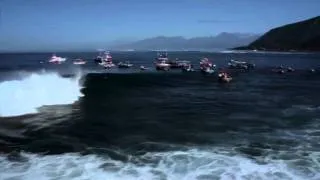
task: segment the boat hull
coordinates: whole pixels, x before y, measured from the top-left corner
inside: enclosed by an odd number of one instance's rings
[[[133,65],[134,64],[124,63],[119,63],[118,66],[118,68],[131,68]]]
[[[72,64],[77,65],[83,65],[87,63],[85,62],[75,62]]]

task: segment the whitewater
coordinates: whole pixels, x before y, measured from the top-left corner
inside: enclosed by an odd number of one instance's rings
[[[153,179],[166,180],[210,180],[214,179],[229,180],[238,180],[242,179],[249,180],[267,180],[271,179],[276,180],[302,180],[306,179],[313,180],[318,180],[320,176],[315,174],[319,173],[317,166],[310,168],[303,167],[294,161],[273,160],[268,157],[260,162],[229,152],[224,148],[215,150],[192,149],[185,151],[176,151],[153,153],[147,153],[139,157],[131,156],[129,162],[123,162],[118,160],[114,160],[107,156],[91,155],[81,155],[77,153],[69,153],[58,155],[41,155],[22,153],[19,161],[11,161],[0,155],[0,179],[6,180],[13,179],[19,179],[30,180],[39,179],[43,180],[56,179],[83,179],[102,180],[106,179],[115,180],[123,180],[134,179],[149,180]],[[310,155],[314,160],[320,155],[319,152]]]
[[[64,78],[57,73],[42,72],[40,73],[32,73],[24,75],[23,79],[6,81],[0,83],[0,116],[4,117],[13,116],[17,116],[27,114],[37,113],[39,107],[47,105],[52,105],[71,104],[77,100],[78,98],[82,96],[80,91],[81,85],[79,82],[81,75],[79,72],[75,78]]]

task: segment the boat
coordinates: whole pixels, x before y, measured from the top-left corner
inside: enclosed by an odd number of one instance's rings
[[[309,72],[314,73],[316,72],[316,70],[312,68],[313,69],[309,69]]]
[[[276,72],[280,74],[284,74],[285,72],[284,68],[281,66],[280,66],[276,68],[275,71]]]
[[[229,68],[232,69],[242,69],[246,70],[253,69],[255,68],[255,64],[246,62],[244,61],[239,61],[233,60],[231,59],[228,63]]]
[[[101,51],[99,54],[94,60],[95,63],[99,63],[98,64],[103,62],[103,55]]]
[[[48,61],[50,63],[60,64],[61,63],[66,61],[66,58],[63,58],[58,56],[57,57],[54,53]]]
[[[115,66],[115,65],[112,61],[112,57],[110,53],[108,52],[104,52],[102,56],[101,52],[94,60],[94,61],[105,68],[110,68]]]
[[[214,65],[210,60],[209,62],[208,58],[204,58],[200,60],[200,68],[201,72],[208,74],[211,74],[215,72],[216,65]]]
[[[287,72],[294,72],[295,70],[293,68],[289,67],[287,68]]]
[[[73,63],[75,65],[82,65],[86,64],[86,61],[82,59],[75,59]]]
[[[168,55],[165,51],[165,53],[162,52],[158,52],[155,64],[156,64],[156,69],[159,70],[177,69],[181,69],[190,65],[190,61],[180,60],[178,60],[178,58],[174,60],[170,60],[168,57]]]
[[[119,68],[129,68],[133,66],[133,64],[132,64],[128,61],[124,62],[119,62],[118,65]]]
[[[196,71],[194,70],[192,65],[190,63],[190,65],[182,67],[182,71],[185,72],[192,72]]]
[[[168,60],[168,64],[170,64],[170,68],[174,69],[178,69],[181,68],[179,69],[186,67],[188,67],[190,65],[190,61],[180,60],[178,60],[178,58],[175,60]]]
[[[271,71],[281,74],[284,74],[286,72],[284,67],[283,66],[279,66],[275,68]]]
[[[232,76],[231,78],[227,73],[223,72],[222,72],[218,74],[218,78],[219,82],[224,83],[228,83],[232,80]]]
[[[162,70],[167,71],[169,70],[171,66],[168,62],[168,57],[167,53],[158,53],[158,55],[156,59],[155,65],[157,70]]]
[[[215,72],[215,70],[211,68],[205,68],[200,70],[202,71],[202,72],[206,74],[211,74]]]
[[[211,61],[210,62],[208,58],[204,58],[200,60],[200,68],[203,67],[210,67],[211,68],[215,66]]]
[[[165,61],[164,60],[156,62],[156,68],[157,70],[161,70],[168,71],[170,68],[170,64],[169,64]]]
[[[145,71],[143,70],[147,70],[150,69],[144,66],[140,66],[140,70]]]
[[[168,62],[169,61],[168,57],[168,53],[166,52],[167,53],[159,52],[158,51],[156,60],[161,61],[167,61]]]
[[[111,68],[115,66],[112,62],[104,62],[100,64],[102,66],[106,69]]]
[[[274,72],[281,74],[283,74],[287,72],[293,72],[296,70],[291,67],[289,67],[285,68],[285,67],[281,65],[282,66],[279,66],[273,69]]]

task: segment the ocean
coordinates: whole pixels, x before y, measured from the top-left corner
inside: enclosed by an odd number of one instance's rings
[[[96,53],[58,53],[57,55],[69,58],[65,64],[57,65],[47,63],[50,53],[15,53],[0,54],[0,180],[65,180],[70,179],[89,180],[121,180],[125,179],[156,180],[296,180],[320,180],[320,69],[312,73],[308,69],[320,67],[320,53],[292,53],[180,52],[170,52],[168,57],[192,61],[197,68],[200,58],[207,57],[220,67],[225,67],[231,58],[256,63],[256,69],[248,72],[229,70],[233,80],[226,84],[218,83],[216,75],[205,75],[198,72],[182,72],[178,70],[165,72],[154,71],[153,63],[156,52],[132,52],[112,52],[114,62],[130,60],[135,66],[131,69],[117,69],[105,70],[93,63]],[[290,66],[297,70],[283,74],[272,72],[272,68],[279,65]],[[72,65],[72,59],[80,57],[86,59],[88,63],[82,66]],[[152,68],[143,72],[139,71],[140,64]]]

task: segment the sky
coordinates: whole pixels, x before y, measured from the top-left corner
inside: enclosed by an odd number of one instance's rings
[[[187,38],[202,36],[212,36],[224,32],[256,33],[261,34],[275,27],[320,15],[320,0],[0,0],[0,50],[11,50],[46,49],[61,47],[69,47],[90,48],[114,42],[136,40],[158,36],[183,36]]]

